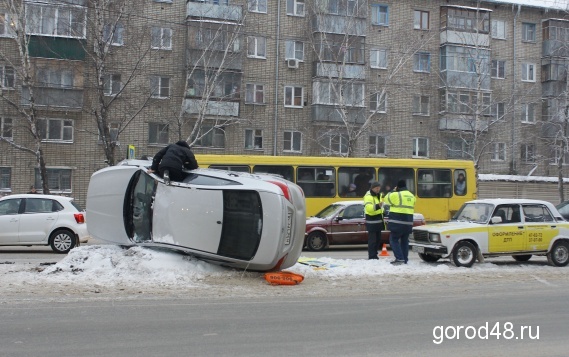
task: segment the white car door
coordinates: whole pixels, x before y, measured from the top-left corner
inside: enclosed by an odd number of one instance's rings
[[[58,219],[59,214],[56,210],[54,213],[54,204],[58,206],[58,203],[46,198],[27,198],[25,204],[24,212],[20,216],[19,239],[20,243],[34,243],[47,242],[49,235]]]
[[[20,216],[18,213],[21,199],[17,198],[18,199],[10,199],[4,200],[0,202],[0,244],[18,243],[19,239],[18,236],[20,221]]]

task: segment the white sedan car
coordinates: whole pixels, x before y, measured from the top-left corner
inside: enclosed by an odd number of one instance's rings
[[[29,194],[19,194],[4,197],[0,199],[0,245],[7,246],[17,246],[50,245],[53,250],[58,253],[66,253],[74,247],[87,242],[89,237],[85,221],[85,212],[74,202],[73,198],[53,195]]]
[[[250,270],[263,271],[285,269],[295,264],[302,251],[306,221],[305,201],[300,186],[276,176],[207,169],[187,170],[184,182],[172,182],[168,186],[159,176],[147,173],[150,161],[129,160],[96,172],[91,177],[87,198],[87,213],[89,217],[89,232],[95,238],[127,246],[136,245],[166,248],[182,251],[207,261],[226,266]]]

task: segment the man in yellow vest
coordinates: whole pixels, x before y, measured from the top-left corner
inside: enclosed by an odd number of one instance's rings
[[[414,195],[407,189],[405,180],[399,180],[394,191],[386,195],[385,202],[390,205],[389,218],[387,227],[390,231],[390,245],[396,259],[390,263],[395,265],[402,264],[407,264],[408,260],[409,243],[408,239],[413,227],[413,216],[416,199]]]
[[[371,183],[370,190],[364,195],[364,209],[366,221],[366,228],[368,232],[368,259],[378,259],[378,251],[380,247],[381,239],[381,232],[384,228],[383,213],[383,196],[380,192],[381,186],[379,182],[375,181]]]

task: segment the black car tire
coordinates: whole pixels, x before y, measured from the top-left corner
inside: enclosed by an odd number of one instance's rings
[[[473,244],[467,241],[461,241],[456,244],[452,252],[451,261],[455,266],[460,267],[471,267],[474,263],[477,258],[477,253],[478,255],[477,249]]]
[[[432,263],[436,262],[442,257],[438,256],[435,256],[430,254],[422,253],[418,253],[419,257],[425,262]]]
[[[550,265],[559,267],[563,267],[569,265],[569,242],[565,241],[566,240],[556,241],[551,250],[547,254],[548,261]]]
[[[49,241],[51,247],[54,252],[62,254],[66,254],[73,248],[77,245],[77,238],[75,234],[71,231],[66,229],[58,229],[51,234]]]
[[[321,251],[325,249],[327,245],[327,239],[325,234],[321,232],[313,232],[308,235],[308,236],[306,240],[306,245],[309,250],[314,251]]]
[[[513,256],[514,260],[518,261],[519,262],[524,262],[530,260],[530,258],[533,256],[530,254],[526,254],[528,255],[515,255]]]

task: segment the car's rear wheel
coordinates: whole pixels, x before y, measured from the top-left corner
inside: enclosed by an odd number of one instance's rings
[[[533,256],[530,254],[526,254],[528,255],[515,255],[513,256],[514,260],[518,261],[519,262],[524,262],[530,260],[530,258]]]
[[[566,241],[557,241],[553,246],[549,253],[547,255],[548,261],[550,265],[561,267],[569,265],[569,243]]]
[[[320,251],[325,249],[327,245],[327,239],[325,234],[321,232],[313,232],[308,235],[306,244],[308,249],[314,251]]]
[[[462,241],[457,243],[452,253],[451,261],[455,266],[460,267],[471,267],[474,263],[476,259],[477,255],[477,248],[471,243],[466,241]]]
[[[64,254],[69,252],[73,248],[77,245],[77,239],[74,233],[68,230],[64,229],[60,229],[53,232],[50,238],[49,242],[51,247],[54,252]]]
[[[440,256],[435,256],[430,254],[422,253],[418,253],[419,256],[423,261],[431,263],[436,262],[440,259]]]

